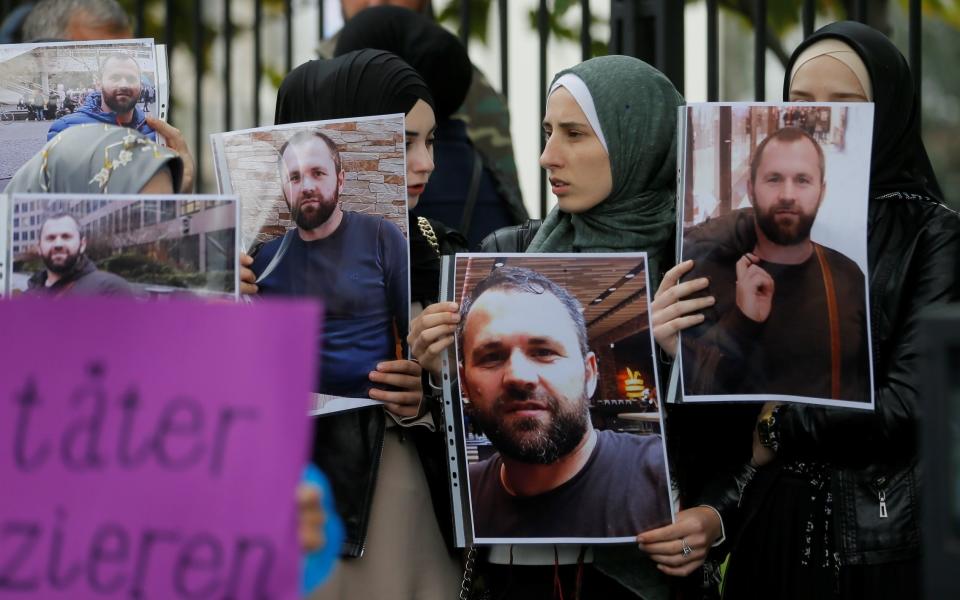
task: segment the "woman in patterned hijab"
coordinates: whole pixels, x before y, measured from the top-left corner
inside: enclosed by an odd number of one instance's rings
[[[20,168],[4,191],[8,193],[72,193],[79,194],[120,193],[125,194],[152,193],[169,194],[180,189],[184,172],[184,164],[179,154],[148,139],[141,134],[129,128],[103,124],[92,124],[71,127],[50,140],[39,152]]]

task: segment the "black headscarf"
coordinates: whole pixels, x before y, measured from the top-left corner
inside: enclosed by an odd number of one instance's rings
[[[423,78],[411,66],[395,55],[384,50],[364,49],[350,52],[329,60],[312,60],[291,71],[283,81],[278,92],[275,124],[281,124],[409,112],[420,98],[435,109],[433,99]],[[408,228],[411,253],[411,299],[425,303],[435,299],[439,277],[439,256],[416,224],[412,223]]]
[[[379,50],[359,50],[328,60],[312,60],[297,67],[285,77],[278,91],[275,119],[275,124],[280,124],[409,112],[420,98],[435,109],[433,98],[424,80],[412,67],[392,53]]]
[[[373,48],[392,52],[415,68],[425,80],[436,101],[436,114],[438,122],[447,119],[463,104],[472,80],[472,64],[464,47],[455,36],[429,18],[408,9],[392,6],[378,6],[363,10],[348,21],[340,32],[335,52],[336,57],[358,49]]]
[[[867,68],[871,81],[875,106],[870,191],[872,199],[893,192],[920,194],[942,201],[943,196],[921,138],[920,125],[920,107],[907,61],[893,43],[879,31],[858,22],[842,21],[824,26],[803,42],[793,53],[787,66],[783,92],[785,101],[789,99],[789,88],[795,61],[806,48],[824,38],[833,38],[845,42],[860,56]]]

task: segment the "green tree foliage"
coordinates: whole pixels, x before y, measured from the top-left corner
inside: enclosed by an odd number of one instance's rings
[[[780,40],[789,31],[801,25],[801,19],[803,0],[778,0],[766,3],[768,31],[766,45],[778,58],[785,67],[790,55],[783,47]],[[923,0],[921,6],[925,16],[939,19],[956,29],[960,29],[960,0]],[[817,0],[815,6],[818,15],[830,15],[838,19],[856,18],[855,0]],[[867,4],[868,24],[889,35],[891,27],[887,20],[889,11],[889,0],[869,0]],[[756,19],[754,0],[719,0],[719,6],[728,13],[743,18],[751,29]],[[908,10],[909,0],[898,0],[904,11]],[[702,2],[704,0],[686,0],[688,4]]]
[[[555,40],[566,41],[579,44],[582,26],[582,21],[578,20],[574,23],[567,16],[571,8],[579,5],[578,0],[554,0],[552,9],[548,9],[548,19],[549,37]],[[488,43],[488,24],[492,0],[468,0],[470,9],[470,38],[479,40],[484,44]],[[455,28],[459,28],[461,0],[451,0],[437,14],[437,20]],[[608,45],[605,41],[591,39],[591,56],[600,56],[608,53]],[[529,24],[533,31],[538,31],[538,13],[537,2],[530,2],[535,7],[528,11]],[[592,16],[590,25],[602,22],[597,17]]]
[[[949,25],[955,29],[960,30],[960,0],[925,0],[922,4],[922,11],[924,16],[938,19]],[[904,12],[909,10],[909,0],[899,0],[899,4]]]
[[[168,53],[185,48],[194,54],[194,24],[193,19],[195,2],[191,0],[173,0],[172,36],[173,48],[168,49]],[[166,0],[145,0],[143,37],[152,38],[158,43],[166,43]],[[210,54],[214,43],[221,32],[223,24],[218,21],[216,29],[209,23],[203,22],[203,68],[206,73],[210,68]],[[137,0],[118,0],[119,4],[124,8],[131,17],[132,24],[136,27],[136,12]]]
[[[784,65],[790,57],[780,40],[787,32],[801,25],[802,0],[779,0],[766,3],[768,31],[766,45]],[[548,25],[550,38],[557,40],[579,43],[583,22],[571,23],[567,16],[571,8],[579,5],[578,0],[554,0],[548,11]],[[960,0],[923,0],[922,5],[924,16],[939,19],[955,28],[960,30]],[[470,37],[488,43],[487,25],[492,0],[468,0],[470,8]],[[839,19],[856,17],[855,0],[816,0],[816,11],[818,15],[831,15]],[[721,9],[742,19],[752,28],[755,18],[755,2],[751,0],[720,0],[719,5]],[[888,0],[872,0],[867,3],[869,20],[871,25],[887,33],[890,27],[886,20]],[[451,0],[438,12],[437,19],[455,27],[459,26],[461,0]],[[538,31],[538,13],[537,2],[530,0],[529,25],[534,32]],[[605,42],[593,39],[592,44],[592,56],[606,55],[609,50]],[[910,0],[897,0],[906,11]],[[701,3],[705,0],[686,0],[688,4]],[[600,22],[597,17],[592,16],[590,25]]]
[[[492,2],[491,0],[468,0],[470,15],[470,38],[479,40],[486,44],[488,39],[488,18]],[[453,0],[436,14],[437,21],[444,23],[459,30],[461,4],[461,0]]]

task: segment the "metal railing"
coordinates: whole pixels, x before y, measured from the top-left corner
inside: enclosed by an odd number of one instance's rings
[[[198,163],[198,189],[204,189],[203,177],[207,134],[211,132],[264,125],[261,112],[261,85],[264,74],[263,47],[264,0],[246,0],[253,3],[253,48],[251,98],[252,110],[248,119],[237,119],[231,102],[238,89],[231,73],[235,66],[232,55],[237,29],[233,14],[234,0],[223,0],[218,40],[223,46],[224,61],[219,76],[223,88],[222,122],[203,123],[205,62],[203,49],[205,42],[203,2],[192,2],[192,15],[177,15],[175,0],[133,0],[132,20],[138,37],[147,31],[147,4],[164,4],[163,33],[158,40],[166,43],[171,66],[175,54],[187,50],[193,54],[194,97],[186,100],[176,93],[181,79],[175,73],[171,78],[171,97],[179,98],[178,110],[169,109],[170,121],[175,124],[178,111],[189,107],[194,112],[193,143]],[[683,91],[684,23],[684,3],[679,0],[610,0],[610,51],[641,57],[661,70]],[[720,100],[720,39],[719,0],[705,0],[707,19],[706,87],[708,101]],[[753,0],[754,42],[754,98],[764,101],[767,37],[767,0]],[[325,21],[323,0],[303,0],[295,8],[293,0],[281,0],[284,38],[283,66],[288,72],[294,65],[294,23],[298,12],[306,7],[318,12],[318,31],[322,32]],[[550,1],[540,0],[536,6],[539,43],[538,79],[540,86],[539,106],[542,115],[546,110],[547,56],[550,39]],[[507,0],[489,3],[495,8],[499,25],[500,90],[505,97],[509,94],[510,65]],[[921,0],[909,0],[909,58],[919,95],[921,72]],[[468,48],[471,21],[470,2],[459,0],[459,37]],[[801,7],[801,20],[804,38],[814,30],[815,0],[803,0]],[[582,58],[590,58],[593,39],[588,25],[581,27],[580,40]],[[191,42],[186,49],[175,44],[175,29],[187,25],[192,28]],[[868,15],[867,0],[853,0],[852,17],[865,23]],[[547,187],[545,178],[541,177],[539,191],[540,215],[546,214]],[[590,0],[581,0],[582,23],[589,24],[592,11]],[[1,0],[0,5],[4,15],[21,2]]]

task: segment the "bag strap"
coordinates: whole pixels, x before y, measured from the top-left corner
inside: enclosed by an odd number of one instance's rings
[[[831,364],[831,397],[836,400],[841,398],[841,356],[839,320],[836,292],[831,270],[821,246],[814,242],[814,247],[820,266],[824,284],[829,321]]]
[[[440,253],[440,248],[438,239],[434,229],[428,219],[422,216],[417,216],[417,224],[419,229],[435,252],[439,255]]]
[[[284,256],[291,243],[292,235],[296,233],[296,229],[292,229],[287,231],[284,235],[279,248],[260,276],[256,279],[255,283],[258,284],[271,274],[276,268]]]
[[[483,167],[482,159],[479,153],[474,149],[473,157],[472,172],[466,200],[459,230],[465,237],[469,237],[470,226],[477,201]]]

